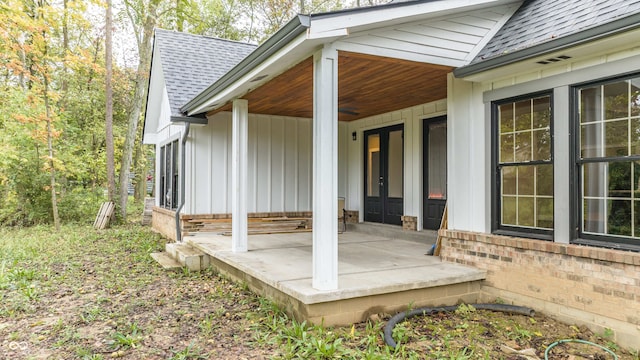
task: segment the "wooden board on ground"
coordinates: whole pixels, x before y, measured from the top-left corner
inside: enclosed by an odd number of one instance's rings
[[[445,203],[445,206],[442,219],[441,221],[440,230],[445,229],[447,229],[448,225],[448,204]],[[438,256],[440,255],[441,247],[441,236],[439,230],[436,243],[436,246],[434,250],[434,256]]]
[[[307,231],[311,231],[310,218],[296,217],[271,217],[267,218],[249,218],[247,224],[249,234],[258,234],[281,233]],[[228,218],[223,219],[211,219],[189,220],[189,227],[185,230],[190,233],[201,232],[211,232],[221,234],[230,234],[232,229],[232,221]]]
[[[274,234],[296,233],[306,232],[310,232],[313,230],[311,229],[303,229],[285,230],[281,230],[275,229],[271,230],[249,229],[248,230],[248,235],[253,235]],[[221,233],[221,235],[227,236],[231,236],[232,235],[231,231],[226,231]]]
[[[94,229],[104,229],[108,227],[112,216],[114,212],[115,206],[113,202],[103,202],[100,208],[96,218],[93,225]]]

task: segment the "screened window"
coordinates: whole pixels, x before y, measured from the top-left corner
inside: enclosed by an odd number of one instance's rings
[[[550,232],[553,228],[553,158],[551,130],[552,125],[551,96],[547,94],[510,101],[494,103],[494,115],[496,158],[496,192],[497,196],[494,220],[497,229],[545,233]]]
[[[580,237],[601,240],[640,244],[640,76],[577,88],[577,105],[579,138],[576,142],[577,148],[577,165],[579,180],[579,190],[578,207],[580,211]]]
[[[171,209],[176,209],[178,202],[178,141],[176,140],[165,145],[160,148],[160,175],[159,179],[160,183],[160,206]]]

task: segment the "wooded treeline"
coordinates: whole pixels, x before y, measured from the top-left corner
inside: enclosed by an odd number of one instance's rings
[[[0,225],[26,226],[41,223],[53,223],[58,227],[60,222],[91,221],[101,202],[107,200],[106,111],[106,84],[105,49],[107,4],[100,0],[1,0],[0,5]],[[113,0],[113,31],[130,31],[129,37],[136,45],[138,63],[136,69],[113,63],[110,79],[112,94],[114,169],[117,184],[112,198],[121,206],[120,219],[126,218],[127,187],[129,172],[135,173],[136,201],[144,198],[146,174],[153,171],[153,148],[141,146],[141,126],[147,89],[153,31],[155,27],[254,43],[259,43],[298,13],[318,12],[362,5],[371,5],[374,0],[354,3],[336,0]]]

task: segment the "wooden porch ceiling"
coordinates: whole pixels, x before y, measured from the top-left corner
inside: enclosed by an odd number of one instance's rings
[[[447,92],[447,74],[454,69],[450,67],[348,52],[340,52],[338,71],[338,95],[339,121],[350,121],[446,98]],[[310,57],[258,88],[249,92],[242,98],[248,100],[249,113],[312,118],[313,114],[313,63]],[[231,111],[231,103],[213,112]]]

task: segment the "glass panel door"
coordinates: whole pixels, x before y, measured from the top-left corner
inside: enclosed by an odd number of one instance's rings
[[[423,200],[423,228],[435,230],[439,229],[446,204],[447,190],[447,180],[446,176],[447,168],[447,138],[446,117],[440,117],[435,119],[429,119],[424,121],[424,132],[423,137],[424,141],[423,168],[424,173],[423,176],[424,181],[423,188],[424,195]]]
[[[367,152],[368,172],[367,176],[368,180],[367,195],[376,197],[380,196],[380,134],[370,134],[367,138]]]
[[[446,199],[446,173],[447,169],[446,138],[446,123],[441,123],[429,124],[428,135],[428,191],[428,199]]]
[[[392,127],[367,131],[364,135],[365,143],[365,204],[364,215],[365,221],[376,222],[400,225],[403,212],[403,198],[404,170],[403,166],[404,158],[403,125],[397,125]]]
[[[389,132],[388,151],[388,197],[393,198],[403,198],[403,129]]]

